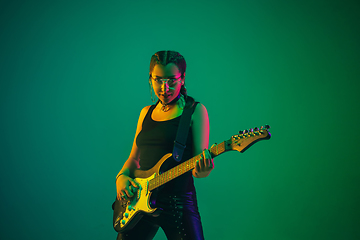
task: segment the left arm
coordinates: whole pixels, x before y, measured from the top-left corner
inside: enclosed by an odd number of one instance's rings
[[[196,107],[192,116],[192,123],[193,145],[193,155],[195,156],[202,153],[202,158],[197,162],[195,167],[192,172],[194,177],[199,178],[207,177],[214,168],[214,164],[209,151],[208,152],[209,136],[209,120],[207,111],[204,105],[203,106],[200,102]]]

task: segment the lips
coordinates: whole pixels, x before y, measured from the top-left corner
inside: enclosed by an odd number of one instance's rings
[[[170,94],[161,94],[161,96],[163,96],[164,98],[168,98],[172,95]]]

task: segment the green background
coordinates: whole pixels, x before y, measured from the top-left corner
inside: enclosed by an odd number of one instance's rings
[[[184,56],[188,64],[186,81],[188,93],[207,107],[210,120],[210,144],[224,141],[241,130],[267,124],[271,125],[272,140],[259,142],[244,153],[233,152],[222,155],[215,159],[215,169],[208,178],[195,180],[198,193],[199,205],[206,239],[284,240],[323,239],[360,239],[359,146],[358,130],[359,122],[360,25],[359,20],[360,5],[358,1],[287,1],[283,0],[223,1],[194,0],[190,1],[15,1],[0,2],[0,119],[1,239],[115,239],[116,234],[112,227],[112,214],[111,205],[115,197],[115,176],[128,156],[134,136],[138,116],[143,106],[151,104],[147,81],[151,54],[161,50],[177,50]],[[164,233],[160,230],[155,239],[165,239]]]

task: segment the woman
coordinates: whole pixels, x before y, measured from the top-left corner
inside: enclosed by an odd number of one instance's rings
[[[179,122],[184,109],[195,107],[191,120],[186,146],[181,162],[199,154],[203,156],[194,169],[165,184],[160,190],[156,199],[156,207],[161,210],[159,217],[145,216],[131,230],[124,233],[119,233],[117,239],[129,240],[136,239],[153,239],[159,227],[163,229],[168,239],[204,239],[200,217],[198,210],[193,177],[200,178],[207,177],[214,167],[213,160],[208,150],[209,132],[209,122],[206,108],[200,103],[195,103],[194,99],[187,95],[185,84],[186,63],[182,55],[174,51],[159,51],[152,56],[150,64],[150,74],[149,81],[152,101],[155,94],[159,98],[156,104],[144,107],[141,111],[131,152],[129,157],[116,178],[117,198],[127,199],[133,196],[139,186],[131,176],[135,168],[146,170],[151,168],[166,154],[172,152]],[[173,167],[180,163],[173,160],[167,168]]]

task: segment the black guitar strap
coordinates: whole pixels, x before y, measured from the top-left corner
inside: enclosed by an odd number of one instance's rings
[[[195,102],[195,104],[190,108],[185,108],[183,112],[180,121],[175,141],[174,142],[174,146],[172,155],[175,160],[179,162],[182,158],[184,150],[186,147],[186,142],[190,126],[191,117],[196,107],[196,105],[200,102]]]

